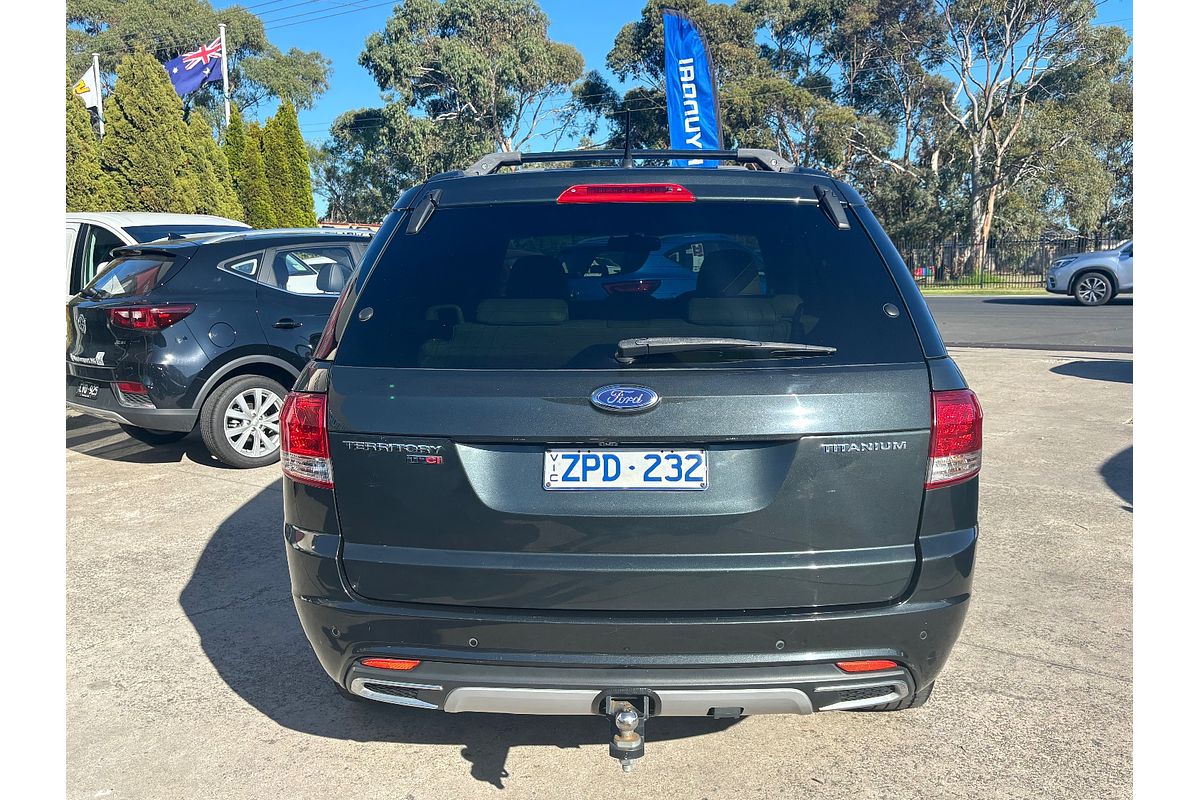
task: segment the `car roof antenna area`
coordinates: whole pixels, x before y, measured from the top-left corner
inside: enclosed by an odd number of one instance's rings
[[[624,155],[621,164],[622,168],[634,168],[634,162],[631,153],[631,111],[626,108],[625,113],[624,140]]]

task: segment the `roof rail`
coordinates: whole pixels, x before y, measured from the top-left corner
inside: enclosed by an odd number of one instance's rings
[[[627,158],[638,159],[674,159],[730,161],[759,169],[777,172],[789,172],[795,169],[792,164],[772,150],[757,148],[740,148],[735,150],[583,150],[533,153],[509,152],[490,153],[480,158],[463,172],[464,176],[481,176],[493,174],[504,167],[530,163],[564,161],[623,161]]]
[[[374,232],[367,230],[352,229],[310,228],[300,228],[246,229],[226,232],[221,232],[212,237],[204,240],[204,244],[210,244],[245,239],[261,238],[284,235],[345,236],[357,237],[372,236]]]

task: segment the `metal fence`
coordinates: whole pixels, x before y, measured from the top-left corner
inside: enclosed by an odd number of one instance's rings
[[[898,241],[894,242],[917,283],[923,287],[1028,288],[1043,287],[1047,269],[1054,260],[1067,255],[1116,248],[1120,243],[1119,239],[1077,238],[1068,239],[994,240],[990,243],[982,266],[976,263],[975,249],[969,241],[948,241],[939,243]]]

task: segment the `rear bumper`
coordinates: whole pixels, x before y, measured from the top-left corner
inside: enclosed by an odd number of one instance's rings
[[[66,377],[66,404],[70,408],[81,413],[118,423],[153,430],[188,432],[195,426],[198,416],[198,410],[188,408],[180,409],[127,407],[120,404],[109,382],[78,377],[68,373]],[[95,397],[85,398],[78,395],[78,386],[82,383],[96,384],[98,388]]]
[[[903,668],[862,675],[849,675],[830,664],[777,667],[616,669],[606,668],[507,667],[483,664],[424,662],[412,672],[398,673],[355,665],[347,672],[346,685],[352,693],[380,702],[455,713],[472,712],[553,715],[586,715],[603,713],[602,699],[609,695],[648,694],[654,716],[737,716],[776,713],[806,714],[827,710],[848,710],[899,701],[913,693],[912,676]]]
[[[967,613],[977,532],[974,527],[920,538],[921,557],[914,585],[902,602],[880,607],[804,613],[689,613],[669,614],[532,612],[375,602],[355,596],[346,584],[337,557],[341,543],[339,536],[309,532],[287,525],[285,533],[294,600],[303,628],[324,669],[335,682],[372,699],[451,711],[524,709],[518,713],[589,713],[584,707],[606,690],[642,689],[691,693],[671,701],[677,709],[728,706],[786,711],[831,710],[822,687],[868,684],[903,676],[869,705],[891,702],[930,684],[946,662]],[[888,658],[905,667],[895,675],[845,675],[832,665],[835,660]],[[365,669],[357,662],[368,655],[418,659],[424,663],[407,673]],[[718,701],[722,693],[770,689],[770,700],[742,695],[744,702]],[[372,689],[367,684],[389,682],[400,684],[390,689]]]

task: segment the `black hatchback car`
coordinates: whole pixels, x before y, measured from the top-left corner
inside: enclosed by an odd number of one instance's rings
[[[943,344],[910,273],[857,192],[823,173],[793,168],[772,152],[740,150],[704,154],[736,165],[717,169],[646,167],[498,170],[530,161],[623,158],[620,152],[492,155],[466,171],[439,175],[403,195],[383,224],[285,405],[282,427],[286,548],[298,616],[324,669],[344,693],[386,703],[451,712],[605,715],[612,720],[611,753],[627,764],[641,755],[647,722],[657,716],[739,717],[746,714],[905,709],[925,703],[968,611],[976,537],[983,412]],[[638,292],[639,273],[669,241],[736,241],[739,246],[689,251],[690,285],[664,292],[660,282]],[[594,250],[592,269],[569,271],[567,260],[583,241]],[[581,291],[580,281],[617,279],[627,291]],[[679,159],[679,152],[634,151],[633,159]]]
[[[370,233],[304,229],[208,233],[116,248],[109,266],[67,304],[66,402],[70,408],[119,423],[131,437],[159,445],[183,438],[198,425],[210,453],[235,468],[269,465],[279,458],[279,415],[286,391],[308,360],[342,288],[359,261]]]

